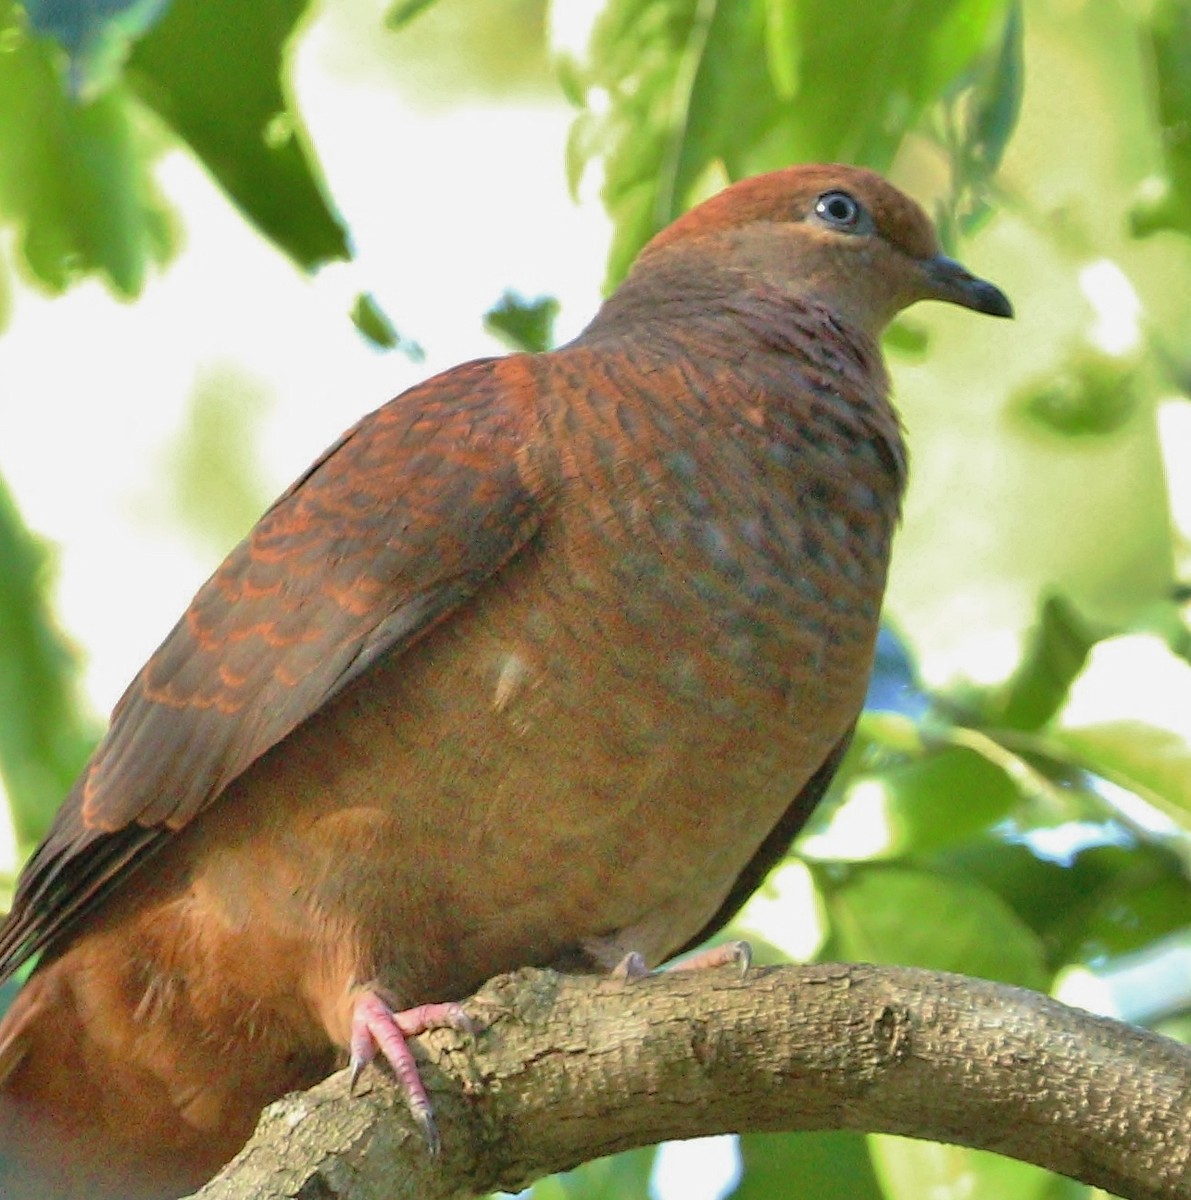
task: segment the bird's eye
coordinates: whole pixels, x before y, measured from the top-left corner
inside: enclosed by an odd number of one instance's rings
[[[841,229],[854,229],[860,220],[863,211],[857,200],[848,192],[836,190],[823,193],[816,202],[814,211],[817,216],[829,224]]]

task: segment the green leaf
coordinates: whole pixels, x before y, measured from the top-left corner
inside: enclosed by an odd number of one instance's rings
[[[780,1200],[784,1197],[812,1200],[882,1200],[882,1192],[873,1171],[865,1138],[861,1134],[834,1131],[817,1133],[742,1135],[738,1141],[744,1170],[740,1182],[730,1200]]]
[[[1135,363],[1081,345],[1057,368],[1049,369],[1045,377],[1026,383],[1009,401],[1008,412],[1025,430],[1070,438],[1099,439],[1122,430],[1138,409],[1142,393]]]
[[[532,1200],[649,1200],[649,1185],[656,1153],[656,1147],[646,1147],[589,1162],[574,1170],[554,1176],[535,1184],[531,1192]]]
[[[975,1198],[1011,1197],[1016,1200],[1070,1200],[1087,1195],[1087,1189],[1034,1166],[987,1152],[911,1139],[877,1134],[868,1138],[875,1168],[886,1200],[917,1200],[926,1195],[933,1200],[971,1200]]]
[[[1008,5],[999,41],[977,60],[944,110],[943,143],[951,163],[951,195],[935,214],[942,244],[951,251],[962,236],[973,234],[992,212],[988,197],[994,178],[1019,118],[1024,86],[1024,22],[1021,1],[1015,0]]]
[[[1038,620],[1029,635],[1020,665],[1008,683],[988,700],[983,717],[990,724],[1020,730],[1038,730],[1059,711],[1073,682],[1083,669],[1091,649],[1109,630],[1096,630],[1065,597],[1053,593],[1043,601]]]
[[[417,17],[433,4],[436,0],[399,0],[389,11],[385,17],[385,26],[393,30],[399,30]]]
[[[175,0],[165,18],[135,46],[127,68],[127,81],[191,148],[246,217],[301,266],[309,270],[329,260],[349,257],[345,229],[330,207],[298,117],[281,84],[288,45],[307,9],[308,0]]]
[[[738,177],[797,161],[852,161],[885,168],[928,106],[942,97],[984,52],[1005,21],[1006,0],[915,0],[894,5],[875,5],[856,0],[744,0],[732,4],[705,0],[611,0],[600,16],[584,66],[571,71],[572,87],[591,99],[572,132],[570,152],[572,178],[594,155],[604,156],[605,202],[617,225],[608,269],[612,282],[618,280],[646,239],[700,198],[711,178]]]
[[[1147,20],[1139,22],[1139,31],[1147,51],[1158,136],[1154,143],[1162,151],[1163,171],[1158,180],[1148,180],[1145,193],[1136,203],[1131,215],[1133,233],[1144,237],[1165,228],[1191,234],[1191,8],[1182,0],[1155,0]]]
[[[0,766],[19,843],[27,849],[40,838],[62,798],[81,769],[95,740],[95,731],[80,715],[77,655],[53,623],[46,597],[50,559],[44,547],[25,527],[6,487],[0,480],[0,714]]]
[[[484,315],[484,324],[486,329],[501,339],[514,350],[534,353],[547,351],[554,346],[554,323],[561,307],[555,298],[546,296],[528,300],[508,290],[491,310]]]
[[[32,26],[39,34],[53,38],[69,54],[71,90],[75,96],[95,96],[114,82],[135,40],[146,32],[161,16],[171,0],[23,0]]]
[[[58,292],[83,275],[99,272],[119,294],[130,297],[140,292],[149,261],[163,259],[171,245],[169,223],[149,178],[144,148],[130,120],[128,99],[122,88],[112,88],[90,104],[82,105],[67,97],[49,42],[31,38],[13,4],[0,0],[0,214],[17,229],[17,249],[37,281]]]
[[[1185,828],[1191,828],[1191,746],[1177,733],[1135,720],[1123,720],[1054,731],[1054,740],[1078,756],[1089,770],[1141,796]]]
[[[964,747],[946,747],[922,759],[892,767],[871,781],[882,789],[886,798],[885,815],[891,829],[890,854],[924,853],[971,838],[999,821],[1021,801],[1020,791],[1006,772],[986,757]],[[839,812],[846,813],[847,799]]]
[[[840,882],[831,881],[823,871],[819,874],[832,931],[831,953],[850,960],[907,965],[975,975],[984,978],[1044,990],[1051,978],[1039,939],[992,890],[975,881],[907,866],[870,865],[847,871]]]
[[[256,520],[270,498],[260,490],[256,440],[258,422],[269,405],[269,394],[253,377],[227,364],[203,371],[192,390],[184,420],[170,448],[167,477],[177,515],[202,545],[204,552],[217,557],[226,554]]]
[[[1024,81],[1024,21],[1021,0],[1014,0],[1008,8],[999,45],[978,69],[968,102],[968,120],[963,143],[965,152],[960,162],[959,180],[964,186],[984,185],[999,167],[1020,113]]]
[[[361,334],[376,347],[383,350],[400,349],[412,362],[422,362],[425,356],[424,348],[415,341],[403,337],[399,331],[371,293],[361,293],[357,297],[350,314],[351,320]]]

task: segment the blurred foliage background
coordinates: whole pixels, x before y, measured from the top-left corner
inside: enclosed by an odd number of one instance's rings
[[[129,679],[188,596],[283,482],[341,427],[458,350],[546,346],[592,311],[651,232],[730,179],[803,159],[842,159],[881,168],[935,211],[949,247],[1014,297],[1019,320],[992,328],[951,310],[915,309],[892,329],[887,345],[915,467],[868,712],[828,805],[738,922],[763,955],[897,961],[1026,985],[1184,1038],[1191,1034],[1191,641],[1187,628],[1191,349],[1191,2],[1174,0],[570,0],[256,0],[0,0],[0,530],[0,772],[13,835],[6,887],[83,762],[114,696],[96,661]],[[834,1134],[735,1138],[622,1156],[537,1185],[537,1200],[670,1196],[1072,1199],[1090,1190],[995,1156],[901,1139]],[[492,257],[514,275],[536,254],[540,265],[483,297],[467,284]],[[313,418],[296,399],[310,374],[328,399]],[[252,350],[229,354],[224,319],[245,328]]]

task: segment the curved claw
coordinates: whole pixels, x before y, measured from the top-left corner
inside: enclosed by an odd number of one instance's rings
[[[407,1040],[431,1029],[450,1028],[473,1034],[476,1027],[461,1006],[455,1003],[426,1004],[396,1012],[373,990],[363,989],[355,997],[351,1025],[349,1091],[353,1094],[362,1069],[374,1059],[378,1049],[389,1063],[409,1106],[411,1114],[421,1129],[430,1154],[437,1155],[441,1144],[430,1101]]]

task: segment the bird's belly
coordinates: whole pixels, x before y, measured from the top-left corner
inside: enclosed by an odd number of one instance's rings
[[[378,666],[367,688],[352,689],[287,740],[285,753],[267,756],[233,788],[222,818],[251,829],[252,793],[275,794],[280,772],[292,797],[281,860],[304,864],[300,888],[288,875],[280,890],[307,908],[336,915],[327,928],[368,931],[358,971],[384,979],[412,1002],[466,993],[497,971],[560,959],[590,940],[625,936],[652,962],[674,951],[709,920],[760,843],[851,723],[863,695],[876,621],[844,613],[830,633],[787,597],[780,621],[756,609],[707,617],[704,605],[648,622],[644,603],[551,606],[549,574],[538,563],[524,592],[513,570],[484,604],[466,609],[399,660]],[[262,887],[269,873],[256,863],[254,881]],[[254,908],[281,912],[284,901]]]

